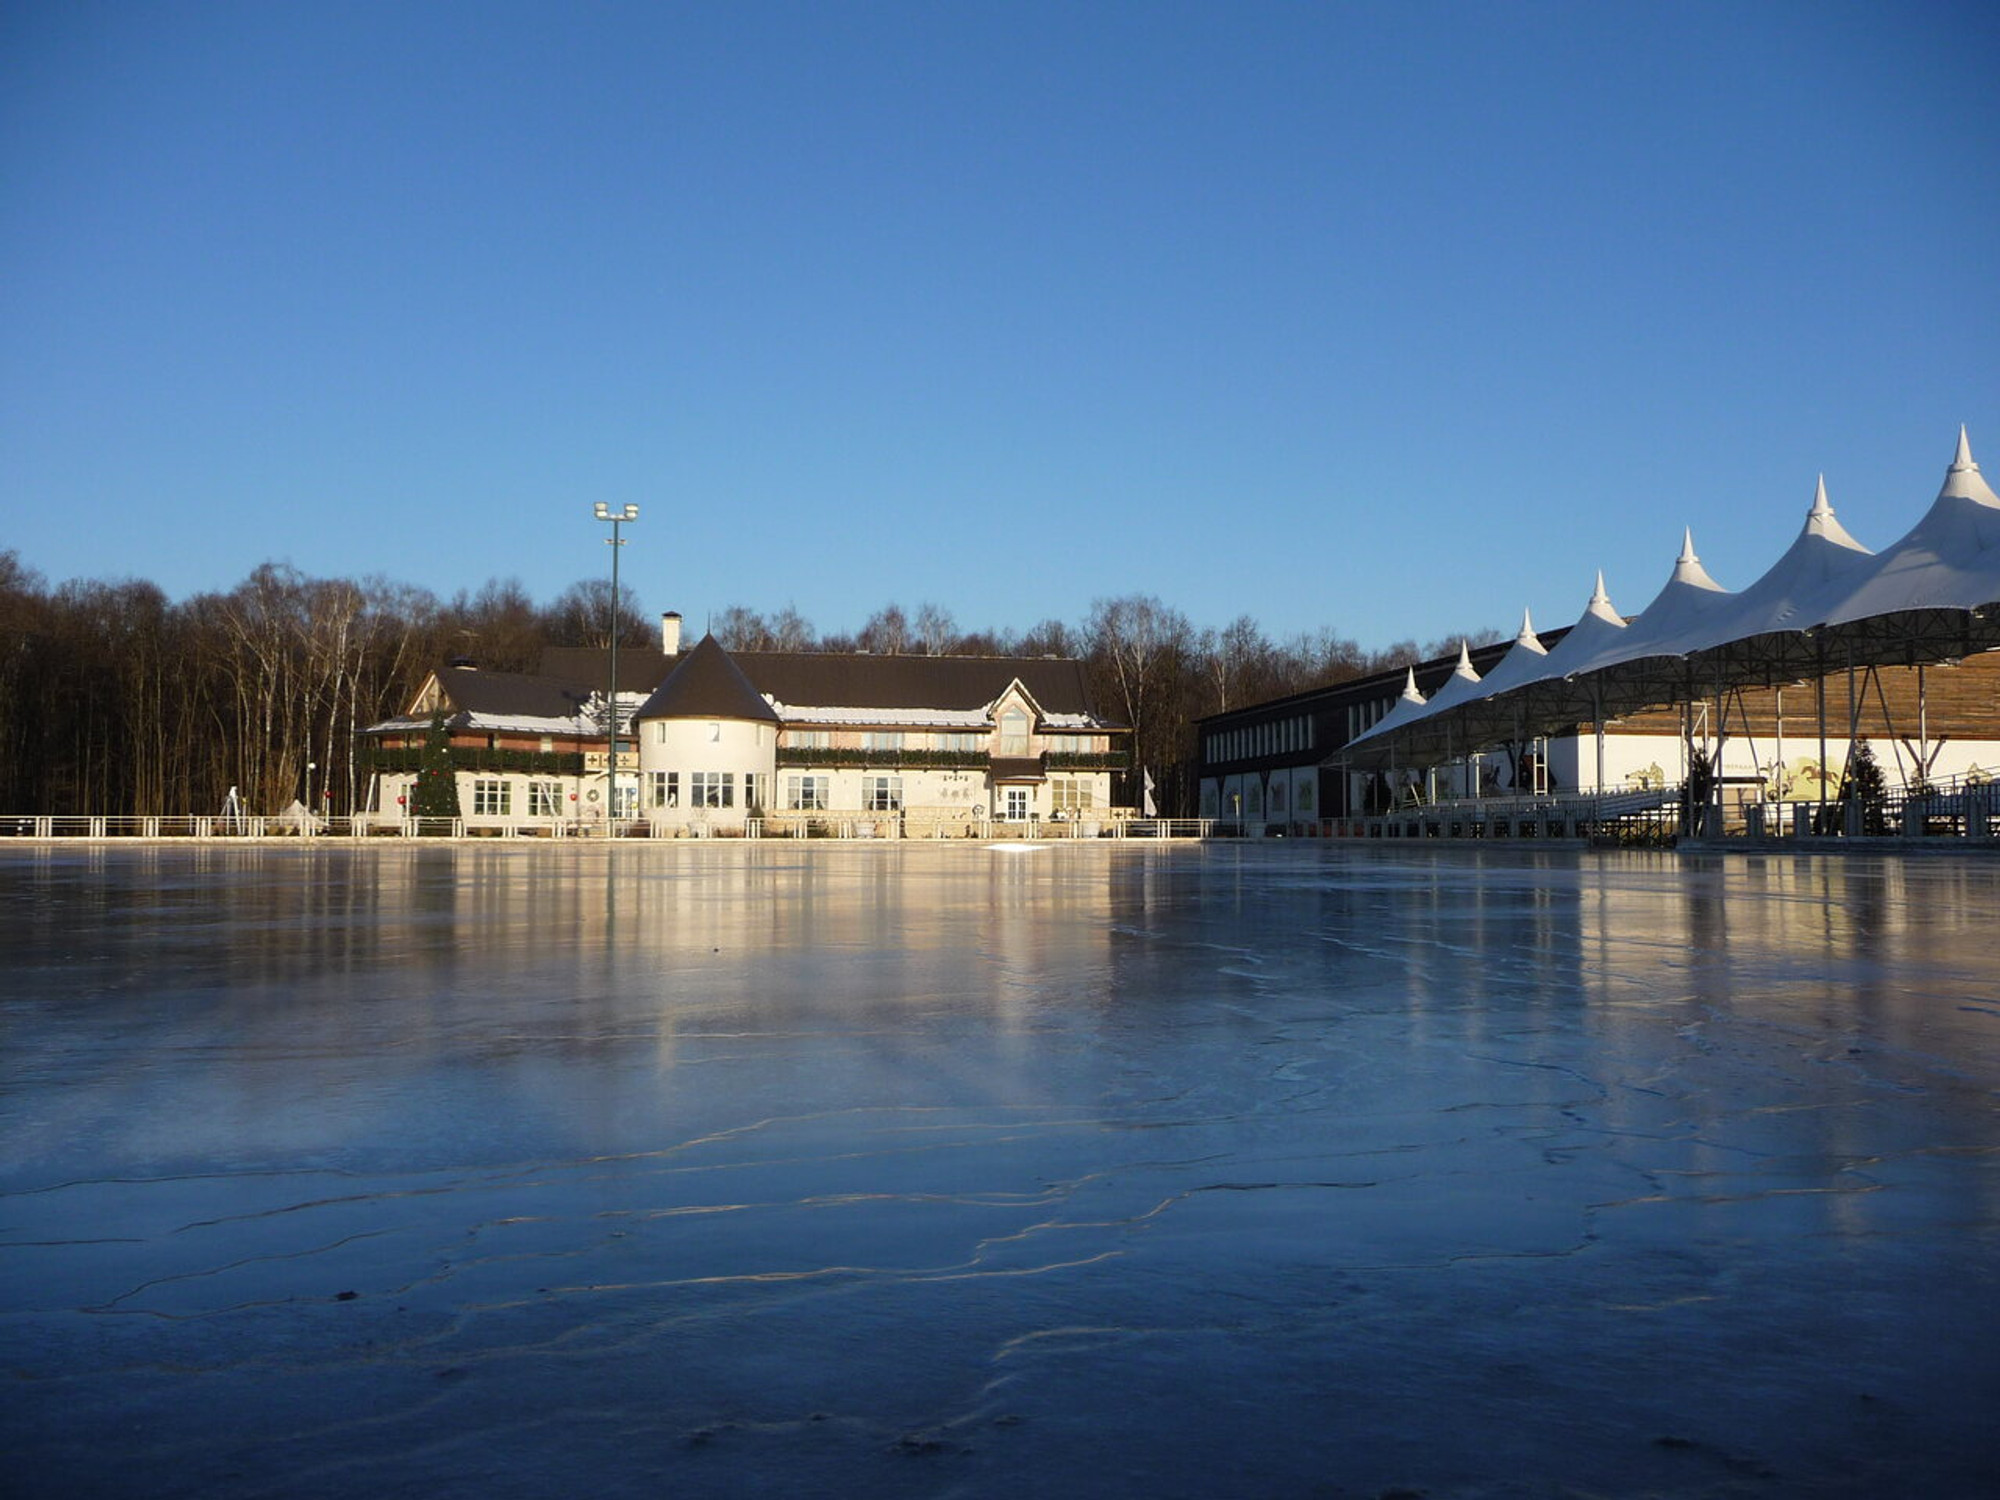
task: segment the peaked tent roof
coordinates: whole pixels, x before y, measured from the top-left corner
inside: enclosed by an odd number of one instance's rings
[[[1404,689],[1387,714],[1372,727],[1354,739],[1350,744],[1379,740],[1409,726],[1423,716],[1427,701],[1416,685],[1414,666],[1406,669],[1406,679]]]
[[[1706,630],[1693,642],[1695,649],[1708,649],[1728,643],[1783,631],[1801,631],[1819,623],[1834,599],[1844,596],[1872,554],[1845,530],[1829,503],[1823,474],[1816,483],[1814,499],[1800,532],[1786,552],[1762,576],[1706,622]]]
[[[1732,596],[1702,571],[1689,534],[1671,579],[1647,610],[1627,625],[1611,610],[1601,582],[1579,624],[1541,662],[1506,660],[1484,681],[1484,691],[1432,715],[1394,716],[1352,743],[1354,764],[1377,764],[1393,754],[1443,759],[1458,747],[1498,744],[1511,718],[1515,733],[1546,733],[1582,716],[1606,716],[1679,700],[1698,682],[1716,691],[1822,673],[1834,654],[1852,665],[1918,664],[2000,647],[2000,499],[1981,476],[1962,427],[1956,454],[1935,502],[1912,530],[1881,555],[1871,555],[1839,525],[1820,483],[1804,527],[1789,549],[1751,588]]]
[[[1549,649],[1543,646],[1533,628],[1530,611],[1524,609],[1521,628],[1508,652],[1482,680],[1483,696],[1490,698],[1534,679],[1540,674]]]
[[[1594,589],[1584,612],[1566,636],[1544,657],[1536,674],[1524,680],[1523,687],[1561,681],[1587,669],[1590,663],[1608,648],[1627,627],[1625,620],[1610,604],[1601,569],[1597,575]]]
[[[1599,671],[1655,657],[1682,657],[1733,596],[1707,574],[1694,550],[1691,530],[1687,530],[1672,572],[1654,599],[1613,638],[1607,638],[1592,656],[1571,669],[1572,673]]]
[[[1472,666],[1468,643],[1462,639],[1459,657],[1451,675],[1431,696],[1426,706],[1427,715],[1438,715],[1453,707],[1481,696],[1483,692],[1482,680]]]
[[[635,719],[700,718],[779,722],[779,716],[727,652],[710,633],[683,657],[635,715]]]
[[[1938,495],[1927,513],[1906,535],[1879,554],[1850,589],[1826,612],[1825,623],[1836,626],[1909,611],[1975,610],[2000,600],[2000,502],[1973,460],[1965,429],[1961,427],[1957,451]]]

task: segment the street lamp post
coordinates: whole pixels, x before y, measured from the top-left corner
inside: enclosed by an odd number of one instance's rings
[[[612,534],[605,542],[613,548],[611,577],[609,675],[607,707],[608,784],[607,837],[616,837],[619,727],[617,708],[617,644],[619,628],[619,550],[624,544],[620,531],[621,525],[638,520],[639,510],[637,504],[627,504],[615,512],[602,501],[594,504],[594,515],[597,520],[611,523]]]

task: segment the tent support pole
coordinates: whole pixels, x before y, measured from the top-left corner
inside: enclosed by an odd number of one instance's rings
[[[1593,680],[1592,690],[1596,764],[1594,792],[1600,797],[1604,794],[1605,766],[1605,729],[1603,720],[1601,683]]]
[[[1927,696],[1925,666],[1921,661],[1917,667],[1918,703],[1918,737],[1919,775],[1927,780],[1932,759],[1932,752],[1929,744],[1927,722]]]
[[[1865,702],[1866,684],[1872,680],[1883,718],[1884,730],[1896,759],[1898,776],[1906,788],[1909,782],[1909,775],[1904,766],[1904,742],[1897,733],[1893,717],[1880,681],[1879,666],[1871,665],[1866,669],[1863,692]]]
[[[1826,784],[1825,777],[1827,756],[1826,735],[1826,701],[1825,688],[1826,668],[1824,635],[1815,633],[1816,668],[1815,689],[1818,736],[1818,802],[1821,818],[1815,825],[1815,831],[1823,831],[1823,818],[1826,801]]]

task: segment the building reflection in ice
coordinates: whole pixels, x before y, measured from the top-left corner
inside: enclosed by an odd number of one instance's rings
[[[1992,1473],[1985,1425],[2000,1379],[1976,1332],[1995,1323],[2000,1216],[1990,1110],[2000,1078],[2000,862],[1964,856],[1894,860],[1404,847],[1060,845],[1017,851],[920,845],[344,846],[35,848],[0,857],[5,1087],[0,1092],[0,1437],[22,1482],[48,1493],[150,1494],[160,1473],[202,1494],[543,1493],[587,1472],[595,1493],[1040,1493],[1571,1492],[1972,1493]]]

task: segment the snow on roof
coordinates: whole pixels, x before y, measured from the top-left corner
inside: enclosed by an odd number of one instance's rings
[[[772,699],[772,707],[786,724],[842,726],[898,725],[916,727],[990,729],[995,721],[985,709],[950,710],[901,707],[866,707],[795,705]],[[1039,720],[1044,731],[1078,731],[1105,728],[1103,722],[1086,713],[1043,713]]]
[[[505,732],[542,735],[602,736],[602,719],[588,715],[553,717],[461,711],[448,717],[447,723],[453,731]],[[389,719],[370,725],[365,733],[427,730],[430,720],[426,717],[403,717]]]
[[[867,707],[795,705],[773,699],[773,706],[780,718],[788,724],[863,725],[891,724],[939,727],[991,728],[993,720],[983,709],[965,710],[948,710],[902,707]]]

